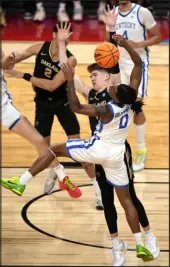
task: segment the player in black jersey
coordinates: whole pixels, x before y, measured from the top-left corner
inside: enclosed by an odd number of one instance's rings
[[[80,127],[76,115],[70,109],[68,102],[66,81],[60,67],[62,62],[63,63],[65,59],[72,67],[76,67],[76,59],[67,48],[66,51],[66,55],[63,56],[62,50],[62,45],[59,38],[63,36],[68,35],[64,44],[68,44],[71,33],[71,24],[62,22],[54,26],[53,31],[53,42],[48,41],[37,43],[29,47],[21,54],[21,58],[17,62],[21,61],[34,55],[36,56],[34,72],[33,76],[27,73],[26,74],[14,70],[11,74],[17,78],[23,78],[30,82],[34,85],[35,97],[34,99],[36,108],[35,113],[35,127],[38,131],[45,139],[48,144],[50,144],[52,124],[53,125],[54,116],[58,116],[57,117],[69,140],[70,139],[75,139],[80,138]],[[101,198],[101,194],[95,175],[95,169],[93,164],[83,163],[82,165],[86,172],[93,182],[96,196],[96,209],[103,209]],[[47,178],[44,189],[45,193],[50,193],[55,186],[57,177],[55,172],[51,169]],[[65,48],[64,53],[65,55]]]

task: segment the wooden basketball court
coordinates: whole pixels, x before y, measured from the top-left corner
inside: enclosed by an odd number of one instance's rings
[[[71,199],[66,192],[57,191],[48,196],[42,195],[47,170],[39,174],[28,185],[21,198],[2,188],[2,265],[9,265],[87,266],[112,266],[111,242],[103,213],[95,209],[95,196],[91,182],[82,169],[73,167],[66,170],[76,185],[82,185],[83,196],[79,200]],[[157,237],[159,246],[161,250],[160,258],[149,263],[144,263],[135,257],[135,243],[125,218],[124,213],[116,197],[116,205],[118,213],[119,236],[130,244],[127,252],[125,266],[169,266],[169,247],[168,238],[169,234],[168,221],[169,214],[168,175],[168,108],[168,91],[168,80],[167,47],[162,45],[151,48],[151,64],[148,89],[148,97],[144,108],[147,119],[147,127],[146,142],[148,150],[148,158],[145,170],[136,174],[136,190],[146,209],[153,232]],[[27,142],[4,128],[2,128],[2,177],[8,177],[20,175],[27,169],[37,156],[35,149]],[[34,104],[33,99],[34,95],[30,83],[12,78],[7,78],[8,87],[13,97],[13,103],[33,124],[34,120]],[[52,135],[52,143],[65,141],[66,137],[59,123],[55,119]],[[86,58],[84,63],[80,55],[76,72],[87,82],[90,82],[86,68],[91,59]],[[87,116],[77,115],[80,122],[82,138],[90,138],[90,132]],[[33,69],[33,61],[16,65],[16,69],[32,73]],[[132,125],[128,139],[135,154],[135,133]],[[81,54],[81,45],[73,45],[77,54]],[[61,158],[61,162],[71,162],[71,160]],[[9,42],[5,47],[9,51]],[[82,102],[84,101],[80,95]]]

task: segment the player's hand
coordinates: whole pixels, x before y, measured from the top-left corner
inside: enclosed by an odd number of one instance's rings
[[[13,50],[8,56],[10,59],[19,60],[21,59],[22,53],[18,52],[20,51]]]
[[[61,25],[60,29],[58,24],[56,24],[56,26],[58,30],[57,35],[58,41],[61,41],[66,42],[73,33],[74,32],[70,32],[71,24],[72,23],[62,22],[61,21]]]
[[[6,70],[5,73],[8,74],[9,77],[22,78],[23,78],[24,74],[25,73],[15,70]]]
[[[113,35],[112,36],[112,37],[117,43],[120,47],[124,47],[128,44],[126,40],[123,36],[119,35],[115,35],[117,34]]]
[[[127,41],[130,46],[134,49],[139,48],[139,42],[131,41],[133,40],[129,40]]]
[[[61,69],[63,72],[66,80],[69,81],[73,81],[74,76],[75,72],[75,69],[67,63],[63,63],[61,67]]]
[[[119,11],[116,15],[115,12],[115,7],[112,8],[114,9],[110,9],[110,7],[111,6],[107,5],[108,12],[105,8],[104,11],[104,15],[102,19],[104,23],[110,27],[113,26],[111,27],[115,26],[117,17],[119,13]]]

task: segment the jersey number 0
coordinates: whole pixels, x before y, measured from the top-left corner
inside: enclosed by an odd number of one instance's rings
[[[122,129],[127,127],[128,121],[128,117],[129,119],[128,114],[126,114],[124,115],[120,118],[119,129]]]

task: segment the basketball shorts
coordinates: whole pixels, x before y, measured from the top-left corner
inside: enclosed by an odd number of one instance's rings
[[[52,103],[48,103],[47,101],[42,101],[38,100],[37,102],[36,100],[35,122],[35,127],[40,134],[44,137],[47,137],[51,135],[51,132],[54,119],[54,116],[57,116],[58,120],[60,124],[64,130],[67,136],[80,134],[80,128],[79,123],[75,114],[70,109],[69,103],[67,101],[64,105],[64,103],[58,107],[53,106]]]
[[[127,187],[129,183],[127,170],[126,167],[124,159],[125,147],[124,143],[123,145],[110,144],[98,139],[95,135],[89,141],[78,139],[67,140],[66,146],[67,152],[69,157],[78,162],[87,162],[95,164],[101,164],[104,169],[106,176],[107,182],[116,187]]]
[[[132,70],[134,66],[133,61],[132,63],[131,59],[124,58],[120,58],[119,63],[120,70],[121,76],[121,82],[125,84],[129,84],[130,82],[130,77]],[[140,85],[138,91],[138,97],[143,98],[147,96],[147,90],[148,80],[149,62],[146,60],[142,60],[142,76]]]
[[[1,115],[2,125],[6,127],[10,130],[13,128],[20,119],[21,114],[20,113],[14,106],[11,101],[8,101],[6,104],[1,107]]]

